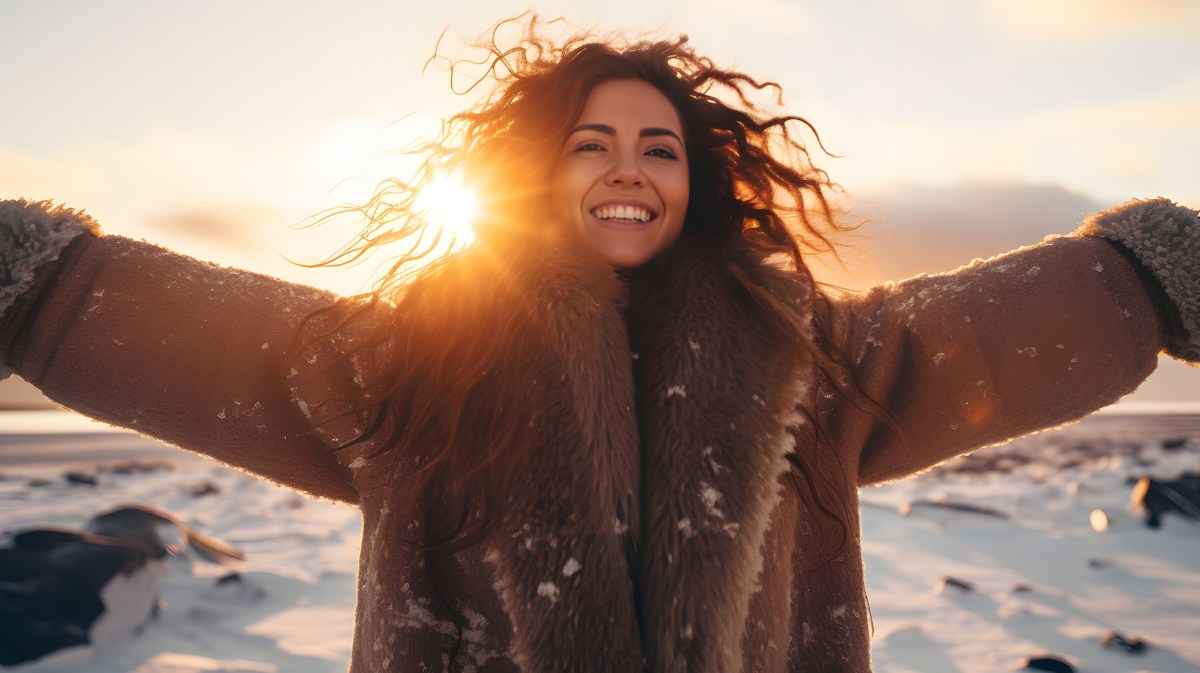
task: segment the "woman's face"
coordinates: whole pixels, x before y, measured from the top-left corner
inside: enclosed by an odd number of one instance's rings
[[[610,265],[617,268],[636,268],[673,244],[681,233],[689,197],[689,174],[680,116],[666,97],[652,85],[639,80],[615,80],[602,83],[592,91],[577,122],[568,133],[552,179],[550,211],[568,226],[575,227]]]

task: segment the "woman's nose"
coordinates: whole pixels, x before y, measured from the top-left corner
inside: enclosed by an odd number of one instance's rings
[[[639,186],[645,183],[645,176],[637,159],[632,153],[618,153],[606,176],[606,182],[610,185]]]

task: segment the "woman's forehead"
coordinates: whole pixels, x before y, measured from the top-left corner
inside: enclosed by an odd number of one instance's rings
[[[575,128],[582,126],[610,126],[617,130],[666,129],[674,132],[678,137],[682,137],[682,125],[678,112],[667,97],[654,86],[641,80],[610,80],[602,83],[595,87],[589,95]]]

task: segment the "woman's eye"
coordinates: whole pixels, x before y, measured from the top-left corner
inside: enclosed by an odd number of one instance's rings
[[[576,152],[594,152],[603,151],[604,147],[598,143],[589,141],[579,144],[575,149]]]
[[[673,151],[667,148],[660,148],[649,149],[646,153],[648,155],[660,158],[673,159],[677,159],[677,154]]]

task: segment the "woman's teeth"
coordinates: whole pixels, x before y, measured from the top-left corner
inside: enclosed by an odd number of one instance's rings
[[[602,220],[616,220],[634,222],[645,222],[650,220],[653,216],[649,210],[636,206],[622,205],[599,207],[591,211],[594,216]]]

